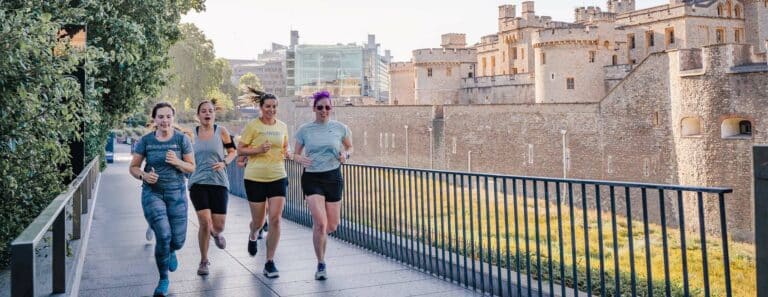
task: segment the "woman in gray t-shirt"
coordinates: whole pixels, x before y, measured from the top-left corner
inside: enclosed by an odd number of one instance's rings
[[[193,148],[189,137],[175,130],[173,126],[175,111],[169,103],[162,102],[155,105],[152,111],[152,117],[156,130],[142,137],[137,143],[129,169],[131,175],[143,181],[141,202],[145,218],[156,235],[155,258],[160,278],[153,295],[167,296],[169,286],[168,271],[175,271],[179,265],[175,252],[183,246],[186,234],[187,210],[185,179],[185,175],[194,172],[195,164]],[[146,161],[144,169],[140,167]]]
[[[322,91],[314,94],[313,110],[316,117],[315,121],[302,125],[296,133],[296,140],[294,160],[305,166],[305,171],[302,175],[301,180],[302,188],[313,219],[313,242],[318,264],[315,276],[316,280],[323,280],[327,278],[326,267],[324,260],[327,234],[335,231],[340,221],[340,206],[344,181],[341,173],[340,166],[345,163],[352,153],[352,143],[350,129],[340,122],[329,120],[332,107],[329,91]]]

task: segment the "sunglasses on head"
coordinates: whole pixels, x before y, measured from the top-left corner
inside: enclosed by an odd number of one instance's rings
[[[316,109],[320,111],[321,110],[325,109],[325,110],[329,111],[333,108],[329,105],[319,105],[315,106]]]

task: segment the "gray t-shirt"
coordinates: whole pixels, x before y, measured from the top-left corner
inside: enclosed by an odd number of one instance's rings
[[[312,164],[306,168],[306,172],[323,172],[337,169],[341,165],[338,159],[340,152],[342,152],[342,140],[347,137],[351,137],[351,132],[347,126],[337,121],[330,120],[326,123],[320,123],[312,122],[302,125],[298,130],[295,137],[298,143],[304,147],[304,154],[312,160]]]
[[[174,135],[168,141],[158,141],[154,132],[143,136],[136,145],[134,153],[144,156],[146,161],[144,171],[149,173],[153,167],[159,178],[157,183],[149,186],[161,189],[172,189],[183,188],[185,184],[185,174],[172,165],[166,163],[165,157],[168,150],[175,152],[178,159],[183,159],[183,155],[193,152],[193,147],[189,137],[182,133],[174,131]],[[145,186],[150,185],[145,183]]]

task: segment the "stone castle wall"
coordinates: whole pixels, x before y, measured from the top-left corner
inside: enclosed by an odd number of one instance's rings
[[[351,126],[356,152],[354,161],[361,163],[523,175],[690,185],[732,187],[735,193],[725,196],[730,236],[740,240],[752,240],[751,175],[751,144],[768,142],[768,108],[768,64],[757,68],[740,68],[752,54],[745,50],[746,45],[707,46],[699,53],[692,51],[675,51],[650,55],[609,92],[602,101],[594,103],[526,104],[488,105],[337,107],[333,110],[335,118]],[[753,137],[722,138],[723,122],[735,118],[752,121]],[[292,108],[281,103],[281,117],[293,132],[297,124],[314,118],[309,107]],[[706,206],[707,230],[714,233],[719,232],[719,215],[712,199],[708,197]],[[689,231],[698,229],[695,197],[686,197],[684,206]],[[701,123],[701,133],[683,136],[682,120],[697,117]],[[679,207],[674,199],[666,199],[667,220],[674,227]],[[648,215],[654,223],[660,220],[656,195]]]

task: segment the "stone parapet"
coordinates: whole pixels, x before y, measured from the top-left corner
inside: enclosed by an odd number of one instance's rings
[[[419,49],[413,51],[413,63],[416,65],[428,63],[443,63],[447,62],[466,63],[474,63],[476,60],[476,55],[477,51],[474,49],[449,49],[435,48],[433,49]]]

